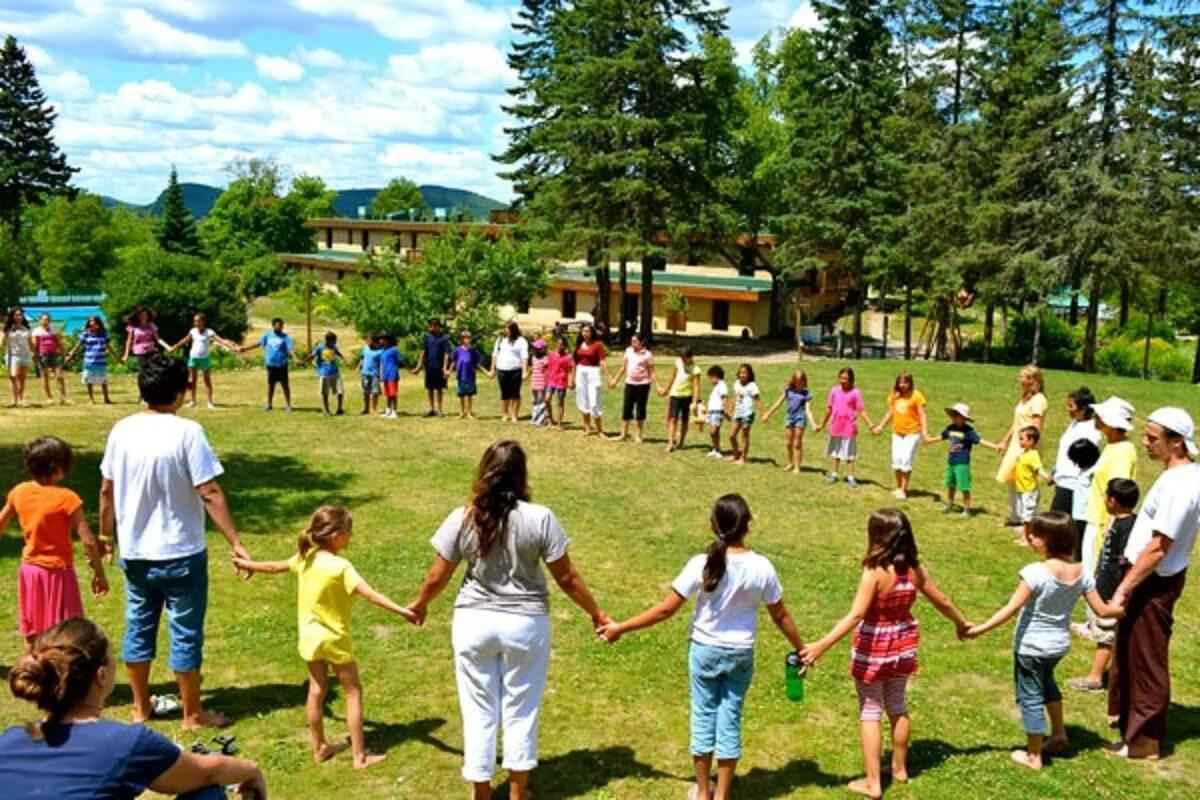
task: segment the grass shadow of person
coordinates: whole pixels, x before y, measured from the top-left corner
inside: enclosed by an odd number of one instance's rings
[[[555,800],[591,796],[614,781],[627,778],[668,778],[682,781],[690,779],[660,771],[649,765],[638,761],[634,749],[628,746],[621,745],[595,749],[580,749],[540,760],[538,768],[531,774],[530,785],[532,793],[540,800]],[[497,800],[509,800],[508,787],[506,783],[494,796]]]
[[[1023,746],[1023,742],[1010,747],[985,744],[961,747],[939,739],[918,738],[911,743],[907,762],[909,778],[913,780],[925,772],[937,769],[949,758],[997,752],[1005,752]]]
[[[1200,738],[1200,707],[1183,705],[1171,702],[1168,713],[1167,736],[1160,748],[1162,757],[1169,756],[1180,745],[1188,741]]]
[[[302,715],[308,691],[308,681],[304,680],[290,683],[270,683],[247,686],[222,686],[202,690],[202,702],[204,706],[227,715],[234,719],[252,717],[283,709],[296,709]],[[332,678],[324,700],[325,716],[332,716],[329,706],[336,695],[337,681]]]
[[[807,759],[794,759],[781,767],[773,769],[755,767],[741,775],[735,777],[733,789],[738,796],[762,799],[788,796],[802,786],[815,786],[825,788],[833,788],[842,786],[853,778],[846,776],[840,776],[824,772],[815,761]]]
[[[428,717],[403,723],[384,723],[367,720],[364,725],[366,739],[372,747],[384,752],[407,741],[416,741],[434,748],[444,753],[461,756],[462,751],[432,734],[447,722],[443,717]]]

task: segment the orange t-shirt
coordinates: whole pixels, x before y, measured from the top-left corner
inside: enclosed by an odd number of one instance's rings
[[[903,397],[894,392],[889,393],[888,404],[893,413],[893,432],[901,437],[921,432],[920,417],[920,410],[926,403],[925,398],[921,392],[914,389],[909,397]]]
[[[39,484],[35,481],[26,481],[13,488],[8,495],[8,502],[15,512],[20,523],[25,540],[25,546],[22,552],[22,562],[48,569],[59,569],[73,566],[73,552],[70,521],[71,516],[82,507],[82,499],[73,491],[57,486]]]

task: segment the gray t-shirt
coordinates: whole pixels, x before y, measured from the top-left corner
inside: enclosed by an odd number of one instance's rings
[[[1070,643],[1069,626],[1071,611],[1080,597],[1095,589],[1094,579],[1082,571],[1079,578],[1070,584],[1057,581],[1043,562],[1034,562],[1020,570],[1019,575],[1032,591],[1032,596],[1023,607],[1014,632],[1014,647],[1018,655],[1045,657],[1060,657],[1068,652]]]
[[[455,604],[459,608],[485,608],[490,610],[527,615],[547,615],[549,610],[548,585],[539,562],[553,563],[567,554],[569,540],[554,514],[545,506],[520,501],[509,518],[506,531],[496,540],[486,558],[476,556],[478,542],[475,531],[464,523],[465,507],[452,511],[430,541],[439,555],[452,562],[467,561],[467,568]]]

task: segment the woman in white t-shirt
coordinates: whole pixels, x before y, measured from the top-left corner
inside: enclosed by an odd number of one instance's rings
[[[452,637],[463,730],[463,777],[473,783],[473,798],[491,798],[491,780],[495,770],[497,733],[503,719],[503,768],[509,771],[509,800],[528,800],[529,772],[537,766],[537,726],[550,657],[549,589],[540,565],[544,563],[559,587],[591,617],[593,630],[611,620],[601,611],[568,555],[569,540],[551,509],[530,502],[525,453],[517,442],[509,440],[491,444],[480,460],[468,504],[451,512],[430,541],[437,554],[415,600],[409,604],[413,624],[423,625],[429,604],[446,588],[462,560],[469,563],[455,602]]]
[[[179,342],[167,349],[168,354],[190,342],[188,363],[190,400],[185,404],[185,408],[195,408],[197,398],[197,381],[198,373],[202,373],[207,395],[207,408],[211,410],[216,408],[213,402],[213,391],[210,373],[211,369],[211,346],[215,344],[231,352],[236,350],[236,345],[220,336],[212,329],[208,327],[204,313],[196,313],[193,318],[193,328]]]
[[[744,546],[752,517],[746,501],[738,494],[726,494],[717,500],[709,521],[715,540],[705,554],[693,556],[673,583],[670,593],[659,603],[627,621],[603,625],[597,633],[608,642],[615,643],[624,633],[648,627],[670,618],[694,594],[698,599],[692,619],[689,652],[691,699],[691,744],[696,780],[689,797],[709,799],[712,762],[715,752],[718,767],[715,791],[716,800],[728,799],[741,750],[741,715],[754,668],[753,652],[759,603],[766,605],[772,620],[798,653],[805,645],[782,599],[782,588],[771,562]]]
[[[521,388],[523,380],[528,375],[529,353],[529,345],[527,340],[521,336],[519,328],[515,321],[509,321],[504,327],[504,333],[496,339],[492,356],[491,372],[496,378],[499,384],[502,416],[501,421],[518,421],[521,402]]]
[[[33,361],[31,342],[31,332],[23,309],[17,305],[9,309],[4,326],[4,337],[6,360],[5,365],[9,376],[12,398],[9,407],[26,406],[24,396],[28,373]]]

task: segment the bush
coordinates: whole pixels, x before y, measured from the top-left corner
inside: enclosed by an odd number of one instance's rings
[[[1038,362],[1041,367],[1053,369],[1076,369],[1081,343],[1078,333],[1065,322],[1049,312],[1042,312]],[[1016,316],[1010,320],[1004,339],[1005,363],[1016,364],[1028,363],[1032,356],[1035,327],[1035,318],[1033,314]]]
[[[1101,373],[1129,377],[1141,377],[1144,352],[1144,339],[1134,340],[1122,338],[1113,341],[1098,351],[1096,358],[1097,368]],[[1149,366],[1150,377],[1169,382],[1190,380],[1192,366],[1189,360],[1174,344],[1156,337],[1151,339]]]
[[[1122,328],[1115,320],[1102,328],[1101,339],[1116,339],[1121,338],[1131,341],[1144,340],[1148,318],[1145,314],[1135,313],[1130,315],[1128,323]],[[1171,324],[1157,317],[1152,326],[1152,336],[1173,344],[1177,342],[1177,332]]]
[[[154,310],[161,337],[171,344],[185,336],[192,326],[192,316],[200,311],[205,314],[209,326],[231,340],[240,341],[248,329],[248,317],[237,276],[198,257],[169,253],[155,246],[144,246],[134,251],[123,263],[106,274],[103,288],[107,295],[102,305],[112,335],[119,340],[124,326],[122,320],[136,307],[145,307]]]
[[[253,259],[243,264],[239,269],[242,291],[245,298],[250,299],[269,295],[289,285],[290,275],[284,264],[275,255],[265,255]]]

